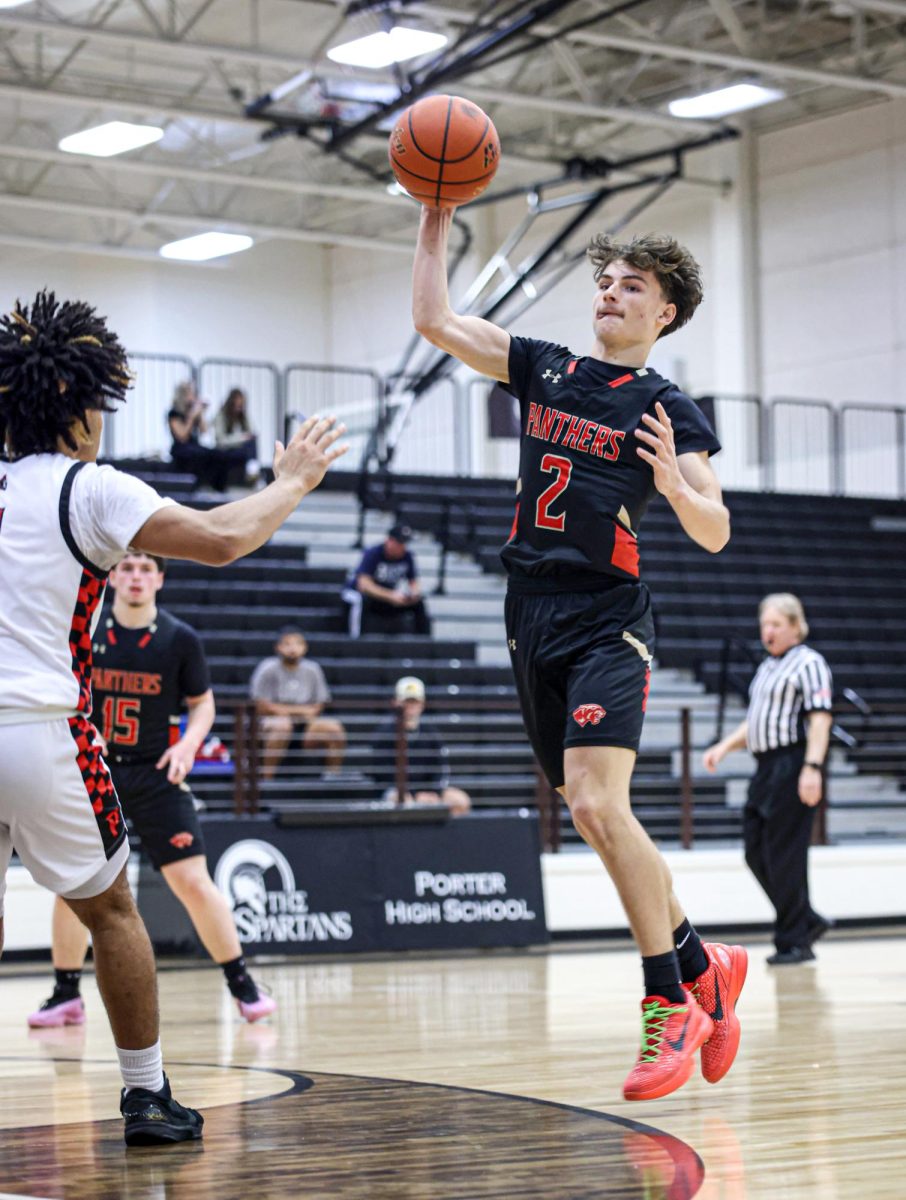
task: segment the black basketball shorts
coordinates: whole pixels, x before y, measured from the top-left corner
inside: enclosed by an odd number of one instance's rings
[[[507,637],[524,721],[534,752],[552,787],[558,788],[564,785],[564,750],[576,746],[615,746],[638,751],[649,688],[651,659],[654,648],[654,629],[649,592],[644,584],[626,583],[595,593],[534,593],[508,592],[505,607]]]
[[[172,784],[166,778],[166,768],[158,770],[153,763],[118,763],[111,761],[109,767],[125,814],[155,869],[205,853],[204,841],[192,794],[187,785]]]

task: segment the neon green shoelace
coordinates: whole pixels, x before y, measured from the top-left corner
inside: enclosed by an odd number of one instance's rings
[[[655,1001],[643,1005],[642,1020],[642,1049],[640,1055],[640,1062],[653,1062],[658,1056],[666,1034],[666,1023],[677,1011],[676,1007],[664,1007]]]

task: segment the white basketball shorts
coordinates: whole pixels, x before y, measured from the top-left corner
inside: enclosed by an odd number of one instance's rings
[[[112,884],[127,861],[129,850],[124,818],[111,778],[96,742],[94,727],[82,716],[10,725],[0,724],[0,912],[2,916],[8,864],[13,848],[36,882],[66,899],[85,899],[100,894]]]

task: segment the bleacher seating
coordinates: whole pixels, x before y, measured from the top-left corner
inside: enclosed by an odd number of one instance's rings
[[[476,805],[533,804],[537,777],[518,711],[510,668],[479,661],[474,642],[464,639],[347,639],[340,591],[345,569],[310,565],[305,545],[275,542],[224,570],[172,562],[162,601],[200,631],[221,707],[215,732],[231,744],[229,702],[245,699],[252,669],[272,648],[274,634],[283,623],[299,624],[307,633],[311,656],[324,667],[334,695],[333,711],[350,731],[347,779],[321,781],[319,761],[304,761],[261,787],[261,804],[279,807],[315,798],[374,799],[374,785],[366,778],[369,732],[386,711],[393,682],[402,673],[420,675],[429,687],[432,703],[426,716],[450,749],[452,780],[470,792]],[[721,556],[710,556],[683,536],[672,513],[660,498],[652,505],[641,534],[642,570],[654,596],[658,625],[658,660],[664,666],[690,669],[711,691],[718,685],[723,639],[731,637],[758,649],[755,604],[769,590],[793,590],[802,597],[814,629],[809,641],[828,656],[838,688],[853,687],[871,704],[901,698],[906,649],[901,617],[906,603],[906,563],[896,557],[897,535],[873,528],[873,518],[902,516],[905,507],[888,502],[739,493],[726,497],[733,516],[733,538]],[[472,555],[487,573],[501,573],[498,551],[512,523],[512,486],[504,481],[404,476],[379,485],[380,506],[419,530],[444,538],[449,549]],[[679,827],[678,788],[670,749],[642,749],[633,787],[635,810],[654,837],[676,841]],[[861,741],[849,757],[856,769],[906,778],[906,711],[868,722],[856,717],[847,726]],[[696,837],[701,840],[739,837],[739,810],[727,806],[725,780],[696,778]],[[162,463],[120,463],[180,500],[205,505],[214,498],[191,493],[191,481]],[[212,808],[231,806],[232,782],[222,777],[198,777],[197,790]],[[321,491],[345,493],[353,528],[357,475],[331,471]],[[738,660],[734,676],[752,672]],[[564,840],[576,838],[564,820]]]
[[[734,527],[729,545],[717,556],[709,555],[684,536],[666,502],[658,496],[646,517],[640,535],[642,574],[653,594],[658,635],[657,656],[663,666],[689,669],[713,692],[720,686],[723,645],[728,637],[748,644],[752,656],[759,654],[756,602],[769,591],[794,591],[803,600],[812,628],[809,640],[832,664],[838,699],[851,688],[871,706],[903,704],[906,663],[906,557],[903,553],[906,507],[902,502],[859,498],[741,492],[729,492],[726,496]],[[511,483],[501,480],[442,480],[427,476],[393,479],[391,501],[400,517],[419,529],[445,530],[450,547],[471,552],[486,571],[501,573],[499,549],[511,526],[514,499]],[[885,774],[906,783],[906,705],[902,713],[877,713],[869,719],[845,715],[840,720],[860,743],[847,756],[858,771]],[[732,675],[737,682],[747,681],[754,670],[744,654]],[[444,497],[426,503],[424,496]]]

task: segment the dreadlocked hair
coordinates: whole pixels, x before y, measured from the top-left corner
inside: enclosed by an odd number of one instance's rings
[[[0,317],[0,442],[7,441],[16,456],[57,451],[60,438],[72,451],[79,449],[70,428],[77,419],[85,423],[88,410],[115,411],[115,402],[122,401],[132,382],[125,349],[92,307],[83,302],[57,302],[54,292],[39,291],[30,309],[17,301],[14,311]]]
[[[594,270],[594,276],[596,283],[612,262],[621,261],[639,270],[653,272],[667,301],[675,305],[677,310],[674,320],[660,332],[660,338],[677,330],[690,320],[703,298],[703,285],[699,264],[687,249],[670,236],[650,233],[634,236],[628,243],[621,243],[607,235],[597,235],[588,246],[587,253]]]

